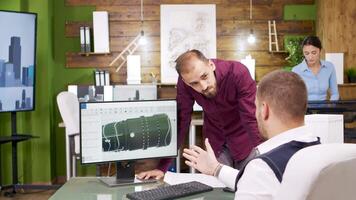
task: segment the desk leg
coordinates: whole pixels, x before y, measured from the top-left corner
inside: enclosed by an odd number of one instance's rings
[[[19,185],[18,176],[18,165],[17,148],[17,143],[18,142],[14,141],[12,143],[12,170],[13,178],[12,176],[13,180],[13,193],[16,193],[16,187],[15,187],[18,183]]]
[[[72,158],[72,167],[71,165],[72,172],[72,176],[75,177],[77,176],[76,165],[77,160],[75,155],[73,156],[72,156],[71,160]]]
[[[71,163],[70,148],[70,144],[69,139],[70,139],[66,130],[66,137],[65,135],[66,141],[65,140],[66,144],[66,175],[67,181],[70,179],[71,175]]]
[[[189,136],[189,147],[196,144],[196,127],[195,125],[191,125],[190,127]],[[195,173],[195,169],[191,167],[189,167],[190,173]]]
[[[180,152],[180,148],[179,147],[178,152],[176,159],[176,173],[180,173],[180,160],[181,156]]]
[[[2,167],[1,162],[2,161],[1,158],[1,143],[0,146],[0,193],[2,189],[2,183],[1,170]]]

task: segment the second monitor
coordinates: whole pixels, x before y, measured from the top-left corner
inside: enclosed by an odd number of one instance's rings
[[[177,106],[175,100],[155,100],[153,101],[138,101],[116,102],[84,102],[80,103],[81,160],[83,164],[108,162],[115,161],[126,161],[150,158],[173,157],[177,156]],[[121,183],[131,183],[134,178],[134,167],[132,163],[122,167],[119,162],[118,165],[117,177],[113,180],[109,180],[109,185],[115,185]]]

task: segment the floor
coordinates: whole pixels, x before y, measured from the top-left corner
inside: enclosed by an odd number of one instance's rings
[[[1,192],[0,200],[46,200],[50,198],[55,192],[56,190],[31,190],[26,191],[20,191],[11,197],[8,197],[4,196],[4,192]]]

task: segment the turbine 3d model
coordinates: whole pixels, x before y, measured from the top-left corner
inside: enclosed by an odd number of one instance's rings
[[[142,116],[138,118],[134,118],[121,121],[117,122],[110,123],[102,126],[102,147],[104,152],[110,151],[114,151],[135,150],[140,149],[144,150],[150,147],[158,147],[167,146],[170,144],[172,135],[171,130],[171,124],[169,119],[166,114],[158,114],[148,117]]]

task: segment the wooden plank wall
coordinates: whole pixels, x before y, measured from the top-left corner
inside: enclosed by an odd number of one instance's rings
[[[316,30],[317,34],[320,38],[324,48],[324,52],[345,52],[344,63],[344,68],[356,67],[356,30],[355,26],[356,20],[356,1],[344,0],[317,0],[318,12],[318,18],[316,26]],[[347,77],[344,75],[346,82]]]
[[[141,47],[137,50],[137,54],[141,55],[142,71],[141,70],[143,82],[151,82],[150,72],[152,72],[160,77],[160,4],[216,4],[217,20],[217,57],[223,59],[240,60],[250,53],[256,60],[256,79],[259,80],[265,74],[273,70],[278,69],[286,65],[285,58],[287,54],[272,54],[268,52],[268,20],[276,20],[279,37],[280,46],[282,46],[283,36],[294,34],[298,35],[305,34],[314,34],[314,21],[283,21],[283,6],[286,4],[313,4],[314,0],[253,0],[253,20],[249,21],[249,0],[144,0],[144,23],[143,28],[148,39],[149,43],[145,47]],[[118,73],[114,73],[114,68],[106,68],[110,63],[140,31],[140,0],[66,0],[66,6],[76,6],[89,5],[96,6],[96,10],[105,10],[109,12],[110,28],[110,46],[112,53],[109,55],[102,55],[82,56],[75,52],[67,52],[66,59],[66,66],[79,68],[86,67],[99,67],[111,70],[111,79],[115,83],[125,83],[126,79],[126,69],[124,66]],[[86,25],[92,26],[92,22],[67,21],[65,25],[66,29],[65,33],[67,37],[79,37],[79,26]],[[254,30],[257,40],[254,45],[248,45],[245,41],[249,33],[251,26]],[[240,49],[240,43],[244,43],[244,49]]]

